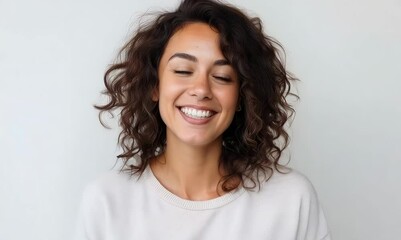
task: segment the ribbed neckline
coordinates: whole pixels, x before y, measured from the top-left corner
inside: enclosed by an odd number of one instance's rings
[[[245,190],[242,186],[221,196],[213,199],[200,201],[194,201],[181,198],[171,192],[164,187],[158,180],[153,173],[149,166],[147,167],[144,173],[149,182],[151,188],[155,190],[163,200],[177,207],[189,210],[198,211],[208,210],[213,209],[219,208],[223,206],[228,204],[236,199],[243,194]]]

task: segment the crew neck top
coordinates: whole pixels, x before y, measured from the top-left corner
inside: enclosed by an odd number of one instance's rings
[[[175,206],[183,209],[197,211],[208,210],[221,207],[233,201],[237,198],[241,196],[241,194],[245,192],[244,188],[240,187],[235,190],[224,194],[216,198],[208,200],[196,201],[184,199],[172,193],[163,186],[155,176],[149,166],[144,172],[144,177],[148,179],[147,183],[149,188],[154,190],[159,194],[160,198],[171,204]]]
[[[331,240],[324,214],[318,200],[316,192],[309,180],[303,175],[293,169],[285,174],[274,172],[268,181],[262,183],[260,189],[248,190],[242,187],[210,200],[194,201],[181,198],[173,194],[160,183],[148,166],[140,177],[134,176],[116,171],[111,171],[102,175],[88,185],[84,191],[78,218],[75,236],[75,240],[102,240],[169,239],[179,240],[190,239],[227,239],[234,240],[238,239],[302,240]]]

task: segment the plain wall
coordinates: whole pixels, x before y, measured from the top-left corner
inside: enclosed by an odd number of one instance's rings
[[[107,66],[114,60],[118,50],[133,30],[138,16],[149,9],[158,10],[174,6],[179,2],[149,0],[144,3],[137,1],[56,1],[0,0],[0,239],[70,239],[83,187],[99,174],[112,168],[119,151],[116,142],[119,129],[106,130],[98,123],[97,114],[92,105],[101,101],[100,92],[103,88],[102,76]],[[264,20],[266,32],[280,41],[287,51],[287,67],[301,80],[295,85],[302,100],[296,103],[297,115],[292,127],[292,142],[289,148],[291,159],[290,165],[307,175],[315,185],[328,220],[333,239],[349,240],[358,239],[395,239],[401,235],[400,221],[401,217],[401,106],[401,3],[396,0],[370,1],[354,0],[306,1],[278,1],[239,0],[231,2],[247,9],[251,15],[258,15]],[[116,122],[110,121],[111,126],[116,126]]]

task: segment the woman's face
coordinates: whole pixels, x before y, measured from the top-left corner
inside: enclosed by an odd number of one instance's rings
[[[203,23],[189,23],[174,34],[169,41],[162,56],[158,70],[159,82],[158,89],[154,92],[153,99],[159,101],[159,110],[162,118],[167,127],[167,144],[184,144],[196,146],[206,146],[212,144],[221,144],[221,136],[231,123],[235,113],[238,100],[239,84],[235,70],[228,63],[221,51],[219,44],[219,34],[208,25]]]

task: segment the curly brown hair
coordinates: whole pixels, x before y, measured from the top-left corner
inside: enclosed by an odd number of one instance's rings
[[[139,26],[133,37],[121,50],[119,62],[110,66],[103,77],[106,89],[103,93],[110,97],[107,104],[94,106],[101,111],[99,115],[116,109],[121,110],[119,124],[123,128],[118,138],[124,152],[117,156],[123,163],[122,171],[141,175],[152,159],[164,152],[166,140],[166,127],[160,115],[157,103],[152,100],[152,93],[158,86],[158,71],[159,62],[170,37],[187,23],[196,22],[206,23],[218,31],[222,53],[237,73],[240,84],[239,99],[242,110],[237,112],[230,126],[223,134],[223,148],[220,162],[227,173],[221,180],[223,191],[229,191],[236,187],[229,184],[232,179],[239,179],[243,185],[246,178],[254,184],[245,187],[252,189],[256,186],[260,187],[260,174],[264,175],[268,179],[271,175],[273,168],[278,169],[280,158],[289,141],[289,136],[285,129],[285,124],[295,111],[285,98],[290,95],[297,96],[290,91],[292,81],[296,80],[286,69],[281,57],[284,51],[280,44],[263,32],[261,20],[257,18],[250,18],[237,8],[227,4],[210,0],[184,0],[175,11],[158,13],[152,20]],[[133,158],[137,159],[134,165],[128,162]]]

